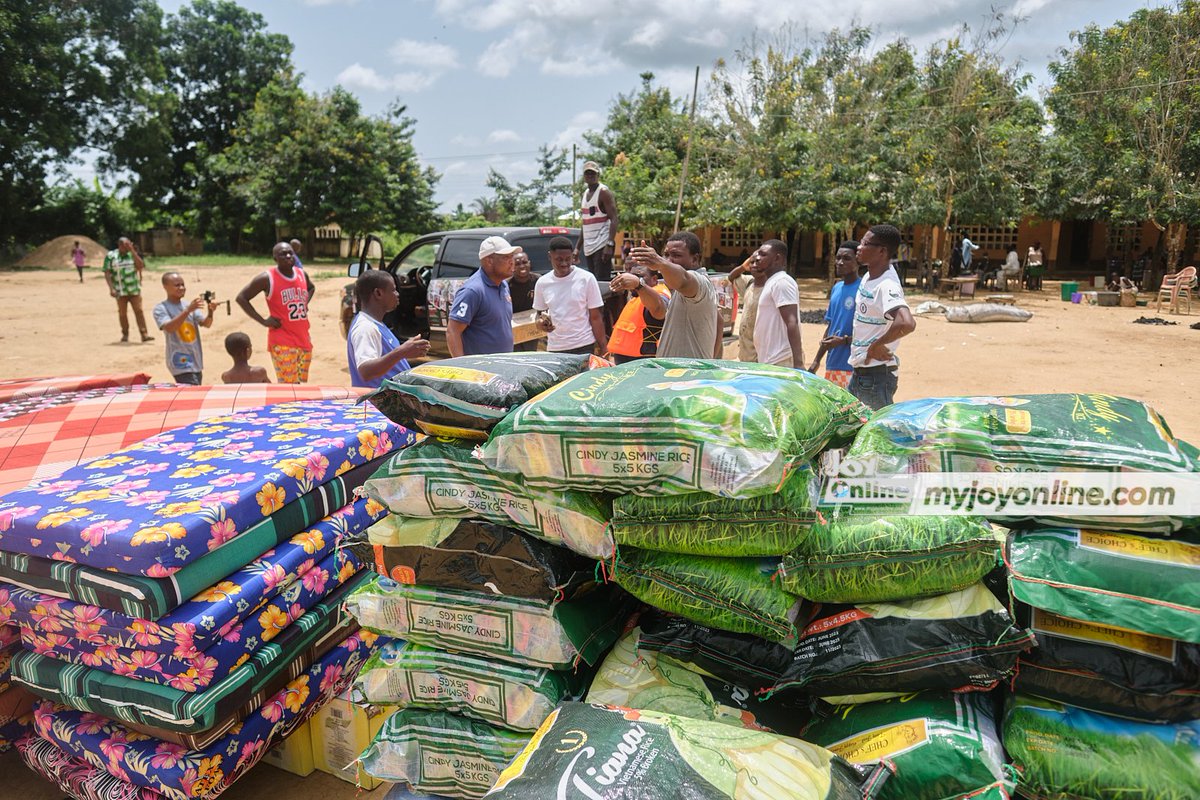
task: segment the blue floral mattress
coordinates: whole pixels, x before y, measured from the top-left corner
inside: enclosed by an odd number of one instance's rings
[[[52,481],[13,492],[0,499],[0,550],[71,562],[121,573],[166,577],[236,537],[332,477],[412,442],[415,435],[391,422],[373,408],[347,399],[285,403],[214,418],[158,436],[73,468]]]

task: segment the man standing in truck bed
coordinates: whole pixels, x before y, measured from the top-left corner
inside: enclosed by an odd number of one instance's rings
[[[600,168],[596,161],[587,161],[583,166],[583,176],[586,185],[581,200],[581,235],[575,249],[576,253],[586,259],[587,268],[600,283],[608,283],[611,278],[616,233],[619,225],[617,208],[612,191],[605,185],[599,182]]]

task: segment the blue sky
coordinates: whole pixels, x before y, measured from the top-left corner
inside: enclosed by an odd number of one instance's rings
[[[530,177],[539,144],[571,147],[587,129],[602,128],[608,106],[617,95],[637,89],[641,72],[649,70],[681,96],[691,94],[694,67],[701,66],[701,94],[715,60],[732,54],[756,30],[768,33],[789,24],[815,38],[829,29],[858,23],[872,26],[879,42],[904,36],[920,47],[950,34],[963,22],[979,27],[993,6],[1026,18],[1003,47],[1006,58],[1021,61],[1035,79],[1034,93],[1047,83],[1045,67],[1058,49],[1069,44],[1069,33],[1093,22],[1104,26],[1127,17],[1145,3],[1113,0],[812,0],[803,3],[775,0],[468,0],[239,0],[240,4],[263,15],[270,30],[286,34],[295,45],[294,60],[310,91],[324,92],[338,83],[357,94],[368,113],[378,113],[397,98],[417,121],[415,142],[422,160],[443,174],[436,196],[445,210],[488,193],[483,182],[490,166],[517,181]],[[181,0],[159,0],[165,11],[177,11]]]

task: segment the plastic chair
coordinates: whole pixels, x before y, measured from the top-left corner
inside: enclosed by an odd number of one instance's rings
[[[1181,297],[1186,300],[1187,308],[1186,314],[1190,315],[1191,292],[1197,282],[1197,270],[1195,266],[1189,266],[1176,273],[1165,275],[1158,291],[1156,306],[1156,313],[1161,311],[1161,304],[1165,296],[1169,304],[1168,313],[1179,313],[1179,301]]]

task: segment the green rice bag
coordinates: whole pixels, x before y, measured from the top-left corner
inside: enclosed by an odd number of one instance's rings
[[[485,440],[488,431],[513,408],[560,382],[587,369],[590,357],[566,353],[523,352],[517,353],[466,356],[422,364],[384,381],[381,388],[365,397],[392,421],[411,429],[419,429],[429,435]]]
[[[708,720],[741,727],[771,731],[788,735],[797,735],[803,718],[803,706],[777,700],[764,702],[754,698],[752,689],[689,669],[675,660],[652,651],[638,650],[640,630],[635,628],[620,639],[605,658],[592,681],[586,699],[590,703],[654,711],[695,719]]]
[[[1009,567],[1011,591],[1016,598],[1032,606],[1070,618],[1200,644],[1200,546],[1174,540],[1152,539],[1132,535],[1088,530],[1051,528],[1014,534],[1007,545],[1006,558]]]
[[[735,499],[699,492],[680,495],[653,496],[623,495],[614,500],[612,528],[613,537],[618,544],[653,550],[695,555],[740,557],[779,556],[789,551],[801,541],[816,517],[815,504],[819,483],[810,466],[804,465],[790,471],[775,494]]]
[[[916,695],[843,707],[824,706],[803,730],[802,738],[826,748],[854,764],[871,764],[886,760],[893,764],[896,770],[879,796],[883,800],[939,800],[964,796],[999,783],[1010,791],[1014,784],[1007,774],[1003,749],[996,724],[994,698],[984,693],[947,693],[925,692]]]
[[[783,589],[776,577],[779,562],[768,559],[740,559],[681,555],[629,548],[620,548],[611,579],[632,595],[652,606],[718,629],[749,634],[784,644],[794,643],[797,635],[795,624],[801,601]]]
[[[741,362],[645,359],[576,376],[517,408],[495,427],[481,454],[488,466],[501,473],[521,475],[529,485],[620,493],[671,494],[702,492],[729,497],[746,497],[774,492],[789,469],[808,461],[828,445],[848,439],[870,412],[842,388],[803,371]]]
[[[834,516],[816,524],[783,561],[783,587],[798,595],[819,602],[853,603],[911,599],[959,591],[979,581],[999,563],[1004,536],[981,518],[957,516],[890,516],[876,517],[858,515]]]
[[[520,666],[485,657],[444,651],[393,639],[378,649],[364,666],[355,683],[356,698],[377,704],[434,709],[472,717],[513,730],[533,732],[558,703],[573,696],[582,688],[583,681],[581,673]]]
[[[1200,796],[1200,720],[1177,724],[1157,724],[1129,721],[1019,694],[1011,699],[1004,725],[1004,744],[1019,775],[1019,793],[1033,800],[1194,800]]]
[[[513,525],[524,532],[591,558],[610,558],[615,547],[607,527],[612,514],[611,501],[607,496],[585,492],[530,489],[518,479],[493,474],[473,455],[471,442],[429,438],[396,454],[403,458],[390,458],[364,486],[367,495],[386,506],[395,515],[417,518],[478,518],[504,525]]]
[[[443,712],[420,709],[405,709],[387,719],[374,740],[358,760],[366,773],[380,780],[407,783],[418,791],[435,793],[444,797],[473,799],[483,797],[493,785],[502,770],[529,742],[531,735],[507,730],[479,721]]]
[[[777,734],[654,712],[567,702],[551,714],[520,755],[506,768],[488,796],[501,800],[529,800],[554,797],[587,800],[862,800],[873,800],[887,777],[885,767],[868,768],[852,765],[823,748]]]
[[[613,586],[601,587],[575,600],[555,603],[456,590],[404,585],[381,576],[352,592],[346,606],[362,627],[382,635],[399,638],[436,648],[493,657],[518,664],[556,669],[571,669],[580,660],[594,665],[619,634],[630,611],[629,599]]]

